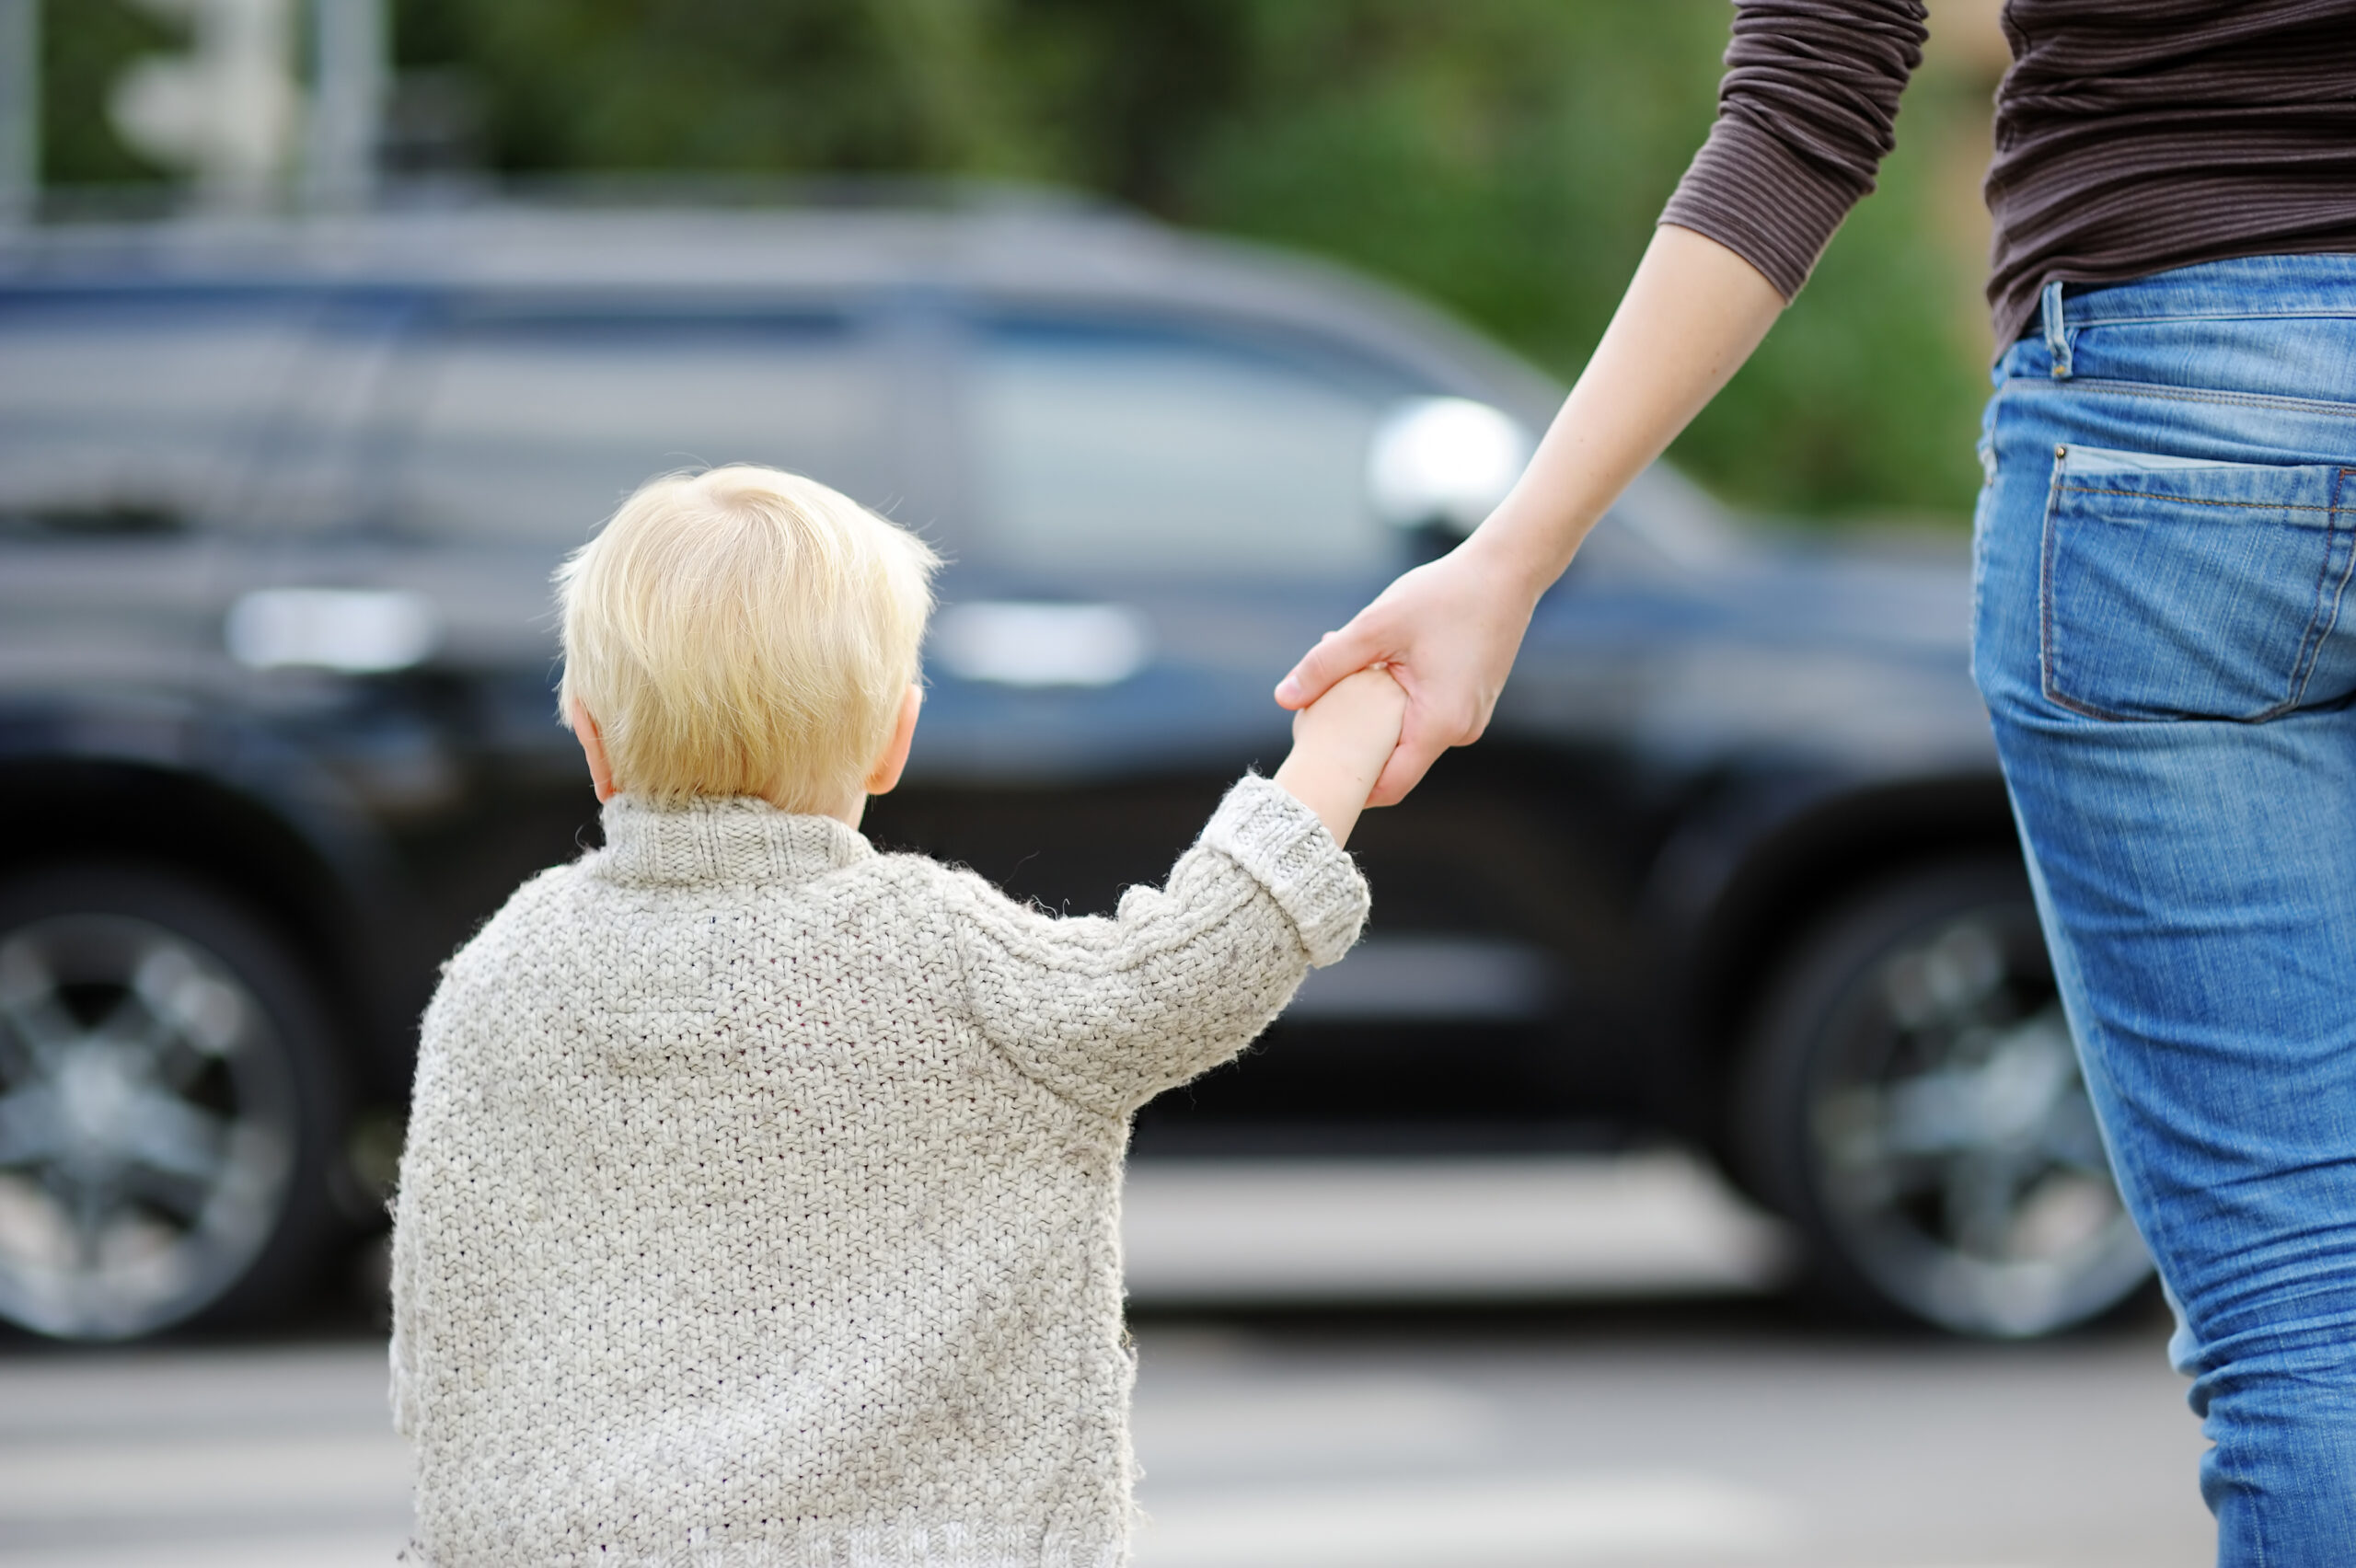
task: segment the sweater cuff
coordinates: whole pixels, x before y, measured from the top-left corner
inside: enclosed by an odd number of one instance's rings
[[[1788,302],[1801,291],[1819,256],[1853,206],[1867,192],[1851,179],[1799,154],[1771,132],[1731,111],[1719,118],[1663,212],[1660,223],[1695,231],[1730,248],[1762,274]]]
[[[1227,855],[1262,884],[1296,926],[1312,965],[1323,966],[1338,961],[1357,940],[1369,908],[1369,891],[1353,861],[1311,810],[1273,781],[1249,774],[1231,789],[1202,833],[1200,844]]]

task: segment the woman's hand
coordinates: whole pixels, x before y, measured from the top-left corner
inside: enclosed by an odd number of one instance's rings
[[[1539,597],[1565,569],[1590,526],[1746,360],[1774,321],[1784,302],[1766,278],[1736,252],[1695,232],[1666,225],[1658,229],[1611,325],[1514,490],[1473,535],[1448,556],[1403,574],[1343,628],[1323,638],[1277,686],[1276,701],[1288,709],[1306,708],[1339,679],[1371,663],[1385,663],[1409,698],[1402,738],[1367,804],[1392,805],[1411,791],[1442,750],[1477,740],[1488,722]]]
[[[1537,597],[1468,546],[1403,574],[1341,629],[1326,634],[1276,688],[1276,700],[1286,708],[1301,709],[1349,674],[1381,663],[1407,696],[1408,707],[1399,742],[1367,800],[1369,807],[1394,804],[1414,789],[1441,751],[1479,739],[1490,718],[1530,619]]]

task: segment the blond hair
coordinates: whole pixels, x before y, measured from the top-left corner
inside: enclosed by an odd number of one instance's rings
[[[736,465],[651,478],[558,571],[564,662],[560,700],[585,711],[597,725],[617,787],[640,800],[672,803],[694,797],[763,796],[793,812],[833,812],[857,790],[892,736],[907,686],[916,679],[938,557],[922,540],[815,480],[766,467]]]

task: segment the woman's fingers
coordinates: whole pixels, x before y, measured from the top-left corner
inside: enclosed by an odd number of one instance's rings
[[[1343,628],[1325,634],[1278,684],[1274,694],[1278,706],[1298,710],[1316,701],[1337,681],[1382,659],[1374,640],[1363,628],[1368,614],[1363,611]]]
[[[1404,732],[1368,797],[1368,808],[1391,806],[1403,800],[1415,787],[1449,744]]]
[[[1417,784],[1441,752],[1480,737],[1528,620],[1529,604],[1467,560],[1452,555],[1405,573],[1340,630],[1326,634],[1276,687],[1276,700],[1286,708],[1303,709],[1340,680],[1371,664],[1385,663],[1409,698],[1400,744],[1376,784],[1369,804],[1395,804]]]
[[[1369,806],[1394,805],[1416,787],[1442,752],[1476,741],[1485,728],[1490,703],[1481,699],[1478,668],[1452,639],[1434,639],[1440,643],[1418,663],[1413,651],[1391,666],[1392,675],[1408,694],[1408,706],[1399,743],[1370,794]]]

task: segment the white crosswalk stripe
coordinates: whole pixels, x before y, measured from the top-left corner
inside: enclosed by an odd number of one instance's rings
[[[1140,1535],[1137,1568],[1433,1568],[1450,1563],[1503,1568],[1710,1553],[1752,1558],[1781,1552],[1799,1538],[1796,1511],[1770,1495],[1698,1476],[1573,1474],[1430,1482],[1362,1482],[1237,1493],[1187,1493],[1164,1504]]]

